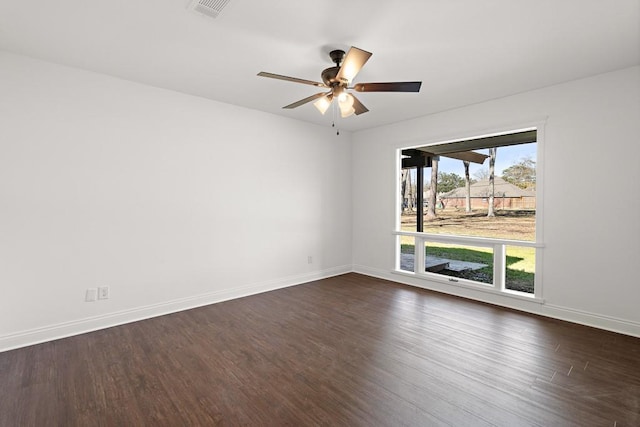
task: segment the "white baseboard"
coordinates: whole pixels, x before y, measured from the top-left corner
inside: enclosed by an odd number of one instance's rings
[[[477,290],[412,277],[398,274],[383,270],[360,265],[353,265],[353,272],[439,292],[505,307],[543,316],[619,333],[636,337],[640,337],[640,323],[627,320],[550,304],[545,302],[527,301],[520,298],[516,299],[506,295],[498,295]]]
[[[640,338],[640,323],[603,315],[588,312],[550,304],[545,304],[543,307],[544,311],[543,315],[554,318],[593,327],[623,334],[638,337]]]
[[[360,265],[345,265],[311,273],[251,284],[241,287],[203,294],[136,308],[29,330],[7,335],[0,337],[0,352],[107,328],[225,301],[319,280],[347,273],[354,272],[395,282],[501,306],[566,321],[633,336],[640,337],[640,323],[545,303],[530,302],[501,295],[495,295],[456,286],[398,275],[382,270]]]
[[[293,276],[257,283],[235,288],[192,296],[160,303],[88,318],[80,319],[2,336],[0,336],[0,352],[76,335],[177,312],[225,301],[310,282],[347,273],[352,271],[351,265],[345,265],[306,274]]]

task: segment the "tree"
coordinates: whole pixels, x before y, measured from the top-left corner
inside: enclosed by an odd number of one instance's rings
[[[493,147],[489,149],[489,194],[488,217],[495,217],[494,206],[495,180],[494,174],[495,170],[495,163],[497,151],[497,147]]]
[[[506,181],[519,187],[525,189],[535,189],[536,181],[536,162],[529,157],[525,157],[517,163],[510,166],[503,171],[502,178]]]
[[[454,173],[440,172],[438,174],[438,184],[437,182],[438,191],[442,193],[446,193],[450,191],[463,186],[465,182],[463,178]]]
[[[485,180],[489,179],[489,175],[490,175],[489,171],[487,168],[483,168],[474,172],[474,177],[479,181]]]
[[[464,182],[465,182],[466,196],[466,207],[465,211],[468,213],[472,212],[471,211],[470,188],[471,183],[469,171],[470,163],[469,161],[463,161],[465,173]]]
[[[414,207],[415,196],[414,191],[414,187],[412,184],[411,173],[409,169],[402,169],[401,174],[401,187],[402,205],[403,211],[412,211]]]
[[[436,218],[436,213],[435,209],[436,205],[436,200],[438,185],[437,187],[438,167],[438,161],[435,156],[432,160],[431,174],[430,191],[428,205],[427,214],[427,218],[431,219]]]

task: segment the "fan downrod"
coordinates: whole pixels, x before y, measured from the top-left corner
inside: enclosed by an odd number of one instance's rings
[[[345,56],[345,52],[342,50],[334,50],[329,53],[330,59],[339,67],[343,60]]]

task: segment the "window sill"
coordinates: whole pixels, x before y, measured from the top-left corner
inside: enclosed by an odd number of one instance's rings
[[[424,238],[433,241],[445,243],[463,243],[479,245],[491,245],[500,244],[512,246],[543,248],[545,247],[544,243],[530,241],[502,239],[481,237],[441,234],[436,234],[424,232],[417,232],[398,230],[394,230],[391,234],[398,236],[407,236]]]
[[[434,274],[418,274],[403,270],[396,270],[391,270],[391,273],[407,277],[449,285],[455,288],[464,288],[491,294],[503,296],[514,299],[540,304],[544,304],[544,299],[531,296],[524,295],[520,292],[507,290],[501,291],[489,285],[476,284],[473,282],[462,279],[457,279],[457,281],[441,278]]]

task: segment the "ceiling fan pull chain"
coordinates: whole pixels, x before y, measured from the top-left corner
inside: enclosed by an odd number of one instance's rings
[[[338,127],[337,129],[335,123],[338,117],[337,112],[336,102],[332,102],[332,127],[336,128],[336,133],[337,136],[341,135]]]
[[[332,113],[332,127],[334,127],[335,129],[336,113],[336,107],[334,102],[333,101],[331,105]]]

